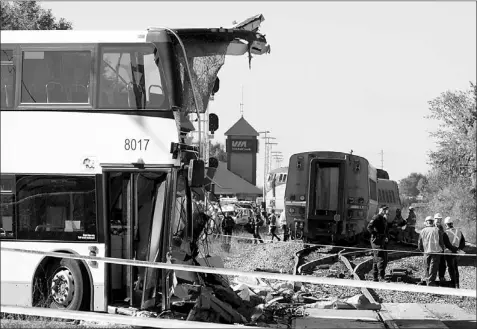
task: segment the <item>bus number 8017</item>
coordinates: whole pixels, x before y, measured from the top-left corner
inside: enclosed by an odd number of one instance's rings
[[[124,148],[124,149],[129,151],[142,150],[147,150],[149,139],[137,139],[139,140],[133,139],[125,139]]]

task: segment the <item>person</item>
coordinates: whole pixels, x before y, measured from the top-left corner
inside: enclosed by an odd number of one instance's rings
[[[414,207],[410,205],[409,210],[408,216],[406,219],[407,224],[405,229],[403,238],[405,242],[412,243],[413,243],[414,239],[414,234],[417,216],[416,216]]]
[[[233,230],[235,226],[235,222],[232,217],[228,214],[226,214],[222,222],[222,231],[224,235],[224,238],[223,243],[226,244],[230,244],[231,240],[231,237],[233,233]]]
[[[213,219],[215,223],[216,233],[216,238],[224,234],[222,230],[223,219],[226,217],[220,216],[219,211],[218,209],[215,209],[213,213],[212,218]]]
[[[277,218],[275,214],[275,210],[273,209],[271,210],[270,223],[270,227],[271,239],[272,243],[275,236],[279,242],[280,241],[282,240],[276,235],[277,223]]]
[[[396,213],[395,217],[391,223],[392,227],[389,231],[390,236],[393,236],[397,242],[401,242],[403,239],[403,227],[405,227],[407,223],[405,219],[403,218],[401,213],[401,209],[396,209]]]
[[[439,282],[440,286],[444,286],[446,279],[445,281],[446,266],[445,257],[442,253],[439,258],[440,258],[439,263],[439,268],[438,272]],[[439,229],[439,233],[442,235],[444,246],[447,246],[443,239],[447,238],[447,244],[449,244],[447,234],[444,238],[444,229],[442,225],[442,216],[439,212],[434,215],[434,225]]]
[[[256,242],[255,241],[255,232],[254,221],[252,217],[249,217],[248,221],[245,225],[244,228],[250,235],[251,233],[253,237],[252,241]]]
[[[446,217],[444,221],[446,228],[445,232],[449,239],[452,249],[446,246],[445,253],[445,259],[449,273],[450,279],[450,287],[460,289],[459,277],[458,264],[456,253],[465,253],[463,250],[465,246],[465,239],[463,235],[461,230],[453,227],[453,221],[450,217]]]
[[[382,282],[385,278],[385,272],[387,265],[387,255],[386,246],[388,242],[388,232],[387,219],[389,212],[389,207],[385,205],[381,205],[379,208],[379,211],[377,215],[373,216],[367,227],[367,228],[371,235],[371,246],[373,250],[373,277],[374,281],[378,281],[378,275]]]
[[[287,226],[286,219],[285,211],[284,209],[280,215],[280,225],[283,231],[283,241],[288,241],[289,237],[289,231]]]
[[[437,286],[435,281],[438,274],[439,267],[440,255],[434,253],[442,253],[444,247],[442,234],[440,234],[439,230],[434,224],[434,220],[432,216],[427,216],[425,219],[425,227],[421,230],[420,235],[418,241],[418,249],[424,252],[425,268],[425,278],[422,282],[427,282],[427,286]]]
[[[264,243],[263,239],[261,238],[260,233],[259,231],[261,226],[263,226],[264,221],[263,220],[259,215],[256,215],[253,221],[254,239],[254,243],[257,244],[258,244],[258,240],[260,243]]]

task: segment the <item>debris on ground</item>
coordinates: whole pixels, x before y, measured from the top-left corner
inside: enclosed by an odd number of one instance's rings
[[[258,325],[263,327],[272,326],[289,326],[294,318],[306,316],[306,308],[377,310],[381,308],[380,304],[371,303],[364,295],[358,295],[345,299],[341,299],[334,297],[323,298],[309,290],[302,284],[290,281],[279,281],[269,283],[259,278],[241,277],[235,277],[231,284],[221,275],[200,273],[197,277],[201,278],[202,284],[198,286],[192,282],[178,284],[173,290],[174,296],[182,300],[182,304],[172,303],[175,307],[174,311],[178,314],[187,314],[186,319],[190,321],[212,322],[216,323],[231,324]],[[221,261],[215,260],[213,260],[220,267]],[[184,302],[188,302],[186,307]]]

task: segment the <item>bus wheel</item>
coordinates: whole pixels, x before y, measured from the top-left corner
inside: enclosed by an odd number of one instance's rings
[[[62,259],[58,262],[53,263],[49,270],[48,281],[48,294],[51,300],[50,308],[74,310],[80,310],[83,298],[83,276],[78,262],[70,259]]]

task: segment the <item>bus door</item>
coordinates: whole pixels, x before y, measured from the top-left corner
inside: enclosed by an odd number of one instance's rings
[[[170,175],[163,171],[149,172],[113,171],[104,173],[107,184],[106,198],[108,212],[108,216],[106,232],[110,232],[109,257],[135,260],[158,261],[163,261],[165,256],[164,233],[168,226],[165,219],[167,203],[166,193]],[[127,304],[132,307],[143,309],[155,306],[162,291],[161,271],[157,269],[131,266],[126,266],[111,264],[109,268],[109,276],[110,288],[108,300],[114,304]]]
[[[306,213],[308,218],[306,231],[310,237],[321,235],[330,235],[330,233],[336,233],[336,223],[342,220],[343,207],[344,179],[345,164],[343,160],[321,159],[313,159],[310,163],[310,174]]]

